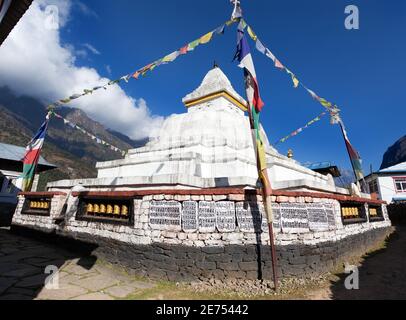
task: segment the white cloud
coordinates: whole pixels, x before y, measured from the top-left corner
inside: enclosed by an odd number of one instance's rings
[[[88,16],[92,16],[93,17],[98,18],[98,16],[96,12],[91,9],[85,4],[82,2],[77,0],[74,4],[75,4],[80,11],[84,14]]]
[[[100,55],[101,54],[100,51],[99,51],[92,45],[88,43],[86,43],[82,45],[89,50],[91,52],[96,55]]]
[[[60,23],[63,27],[69,20],[69,14],[71,7],[70,1],[62,0],[40,0],[33,2],[30,8],[8,38],[0,48],[0,86],[7,86],[17,93],[33,96],[43,101],[45,105],[76,93],[81,93],[83,89],[105,84],[110,80],[100,76],[96,69],[88,67],[79,67],[75,65],[76,56],[84,53],[70,45],[62,45],[59,30],[55,30],[45,27],[46,13],[45,8],[47,4],[54,4],[58,6]],[[100,90],[92,95],[76,100],[69,106],[80,108],[86,112],[94,119],[112,129],[126,134],[135,139],[139,139],[155,135],[163,123],[163,117],[152,116],[144,100],[129,97],[119,86],[115,85],[106,90]]]

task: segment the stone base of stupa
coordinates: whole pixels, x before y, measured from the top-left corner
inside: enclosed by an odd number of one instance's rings
[[[69,195],[63,192],[31,193],[21,193],[13,222],[13,228],[34,230],[95,244],[93,255],[130,269],[137,274],[154,278],[178,281],[187,281],[210,278],[225,279],[272,279],[271,255],[268,230],[263,211],[262,199],[255,190],[237,188],[200,189],[115,191],[74,192]],[[378,201],[335,194],[300,192],[276,191],[273,197],[274,223],[279,273],[281,277],[305,277],[316,276],[332,270],[339,264],[348,261],[352,257],[362,255],[384,240],[391,230],[385,203]],[[90,204],[93,209],[98,205],[98,212],[86,212]],[[357,210],[358,217],[347,216]],[[37,207],[45,208],[32,208],[31,202]]]

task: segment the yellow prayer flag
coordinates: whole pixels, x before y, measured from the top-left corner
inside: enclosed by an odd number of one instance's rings
[[[257,36],[251,28],[249,25],[247,31],[248,31],[248,35],[249,34],[253,41],[255,41],[259,38]]]
[[[295,89],[296,87],[297,89],[300,83],[299,81],[295,76],[294,74],[292,77]]]
[[[205,44],[209,42],[212,38],[213,34],[213,32],[210,32],[200,38],[200,42],[201,44]]]
[[[267,169],[267,164],[265,148],[262,142],[263,141],[257,140],[257,148],[258,152],[259,166],[261,171]]]

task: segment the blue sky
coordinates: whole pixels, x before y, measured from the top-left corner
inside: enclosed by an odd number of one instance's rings
[[[363,157],[365,172],[371,163],[376,171],[380,166],[383,154],[389,146],[406,133],[405,124],[405,91],[402,81],[406,73],[404,36],[406,29],[406,2],[401,0],[354,0],[350,1],[300,0],[242,0],[245,18],[268,48],[311,89],[340,107],[352,142]],[[85,13],[74,6],[68,23],[61,31],[61,42],[79,47],[88,42],[101,53],[85,57],[77,57],[77,65],[95,68],[103,76],[115,78],[133,71],[175,50],[220,25],[230,18],[231,8],[228,0],[189,1],[185,0],[164,1],[160,0],[137,1],[129,0],[107,1],[88,0],[84,3],[95,13]],[[236,45],[236,27],[232,27],[221,37],[185,56],[178,58],[174,63],[157,68],[145,78],[121,86],[132,97],[145,99],[151,112],[155,115],[167,116],[173,113],[187,112],[180,99],[197,87],[215,59],[237,90],[243,95],[243,79],[241,70],[232,61]],[[266,105],[262,115],[262,123],[272,143],[301,126],[324,110],[302,89],[294,89],[290,77],[272,66],[272,61],[254,50],[254,45],[251,41],[254,58],[263,99]],[[297,160],[304,162],[332,161],[342,167],[351,168],[339,128],[331,125],[327,118],[277,148],[284,155],[289,148],[293,149]],[[348,4],[358,5],[360,12],[360,30],[350,31],[344,28],[345,15],[344,10]]]

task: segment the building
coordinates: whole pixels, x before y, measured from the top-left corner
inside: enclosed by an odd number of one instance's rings
[[[2,44],[16,25],[28,9],[33,1],[34,0],[0,0],[0,47]]]
[[[406,162],[404,162],[388,168],[386,168],[381,170],[370,175],[365,178],[367,183],[369,184],[370,191],[376,199],[380,199],[389,203],[402,202],[406,201]]]
[[[23,171],[23,164],[21,160],[24,156],[25,152],[25,148],[13,145],[0,143],[0,203],[4,203],[17,204],[17,195],[20,191],[16,185],[16,181],[21,175]],[[36,190],[39,178],[39,174],[46,171],[57,168],[55,166],[49,163],[43,158],[41,156],[39,163],[33,187],[33,191]]]
[[[98,177],[94,179],[66,180],[49,183],[47,192],[20,194],[12,229],[21,230],[31,229],[96,244],[94,255],[129,268],[142,275],[169,280],[193,280],[204,278],[234,278],[243,279],[272,278],[269,244],[270,237],[261,194],[258,190],[258,177],[254,146],[244,100],[233,88],[225,74],[217,67],[208,72],[199,87],[183,99],[187,112],[169,117],[164,123],[159,134],[144,147],[130,150],[124,159],[97,164]],[[293,159],[281,155],[269,144],[266,133],[262,128],[262,135],[265,142],[268,172],[273,188],[272,204],[274,215],[273,225],[279,266],[278,273],[283,277],[316,275],[330,270],[354,254],[364,253],[388,235],[391,225],[384,202],[371,199],[369,194],[354,196],[347,190],[336,186],[333,178],[334,170],[321,174],[305,167]]]

